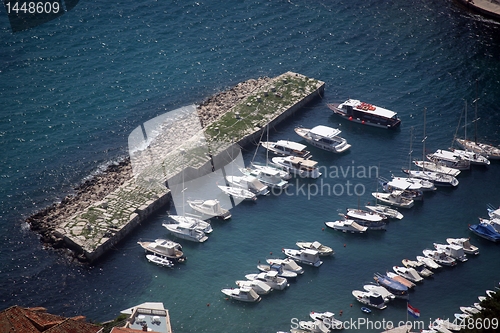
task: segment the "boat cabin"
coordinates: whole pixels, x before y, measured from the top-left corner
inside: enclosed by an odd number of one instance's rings
[[[293,157],[293,156],[289,159],[284,161],[284,163],[296,169],[307,171],[313,171],[318,163],[316,161],[308,160],[303,158],[297,157]]]
[[[379,127],[394,128],[398,127],[402,121],[397,117],[397,113],[393,111],[354,99],[350,99],[340,104],[337,107],[329,106],[334,112],[348,118],[350,120]]]
[[[284,140],[280,140],[274,143],[272,142],[262,142],[261,144],[266,148],[279,155],[288,156],[297,156],[306,159],[310,158],[312,156],[310,152],[306,150],[306,146],[302,144],[296,142]]]

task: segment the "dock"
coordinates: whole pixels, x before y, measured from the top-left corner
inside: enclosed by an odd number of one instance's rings
[[[196,106],[187,106],[158,117],[136,128],[129,137],[129,152],[134,176],[109,194],[61,222],[54,231],[55,236],[63,240],[64,244],[78,255],[78,259],[91,263],[95,262],[135,229],[159,210],[170,204],[172,200],[171,187],[180,183],[180,179],[195,179],[214,171],[232,160],[238,148],[258,143],[264,131],[275,126],[295,113],[311,102],[323,95],[325,83],[294,72],[287,72],[264,82],[208,124],[202,124],[198,118]]]

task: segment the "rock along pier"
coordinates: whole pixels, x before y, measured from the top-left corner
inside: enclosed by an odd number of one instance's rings
[[[206,174],[228,161],[228,151],[234,150],[235,142],[240,148],[258,142],[267,126],[275,126],[299,110],[308,103],[323,96],[325,83],[290,71],[273,78],[262,78],[243,82],[228,90],[210,98],[199,106],[194,108],[195,112],[175,118],[175,133],[168,133],[172,126],[164,126],[160,134],[148,141],[148,146],[131,154],[130,159],[117,166],[110,172],[105,172],[103,178],[119,179],[119,183],[108,187],[106,182],[95,181],[82,187],[75,195],[64,199],[60,204],[51,206],[27,219],[32,229],[41,233],[43,242],[71,249],[79,260],[92,263],[102,256],[153,214],[170,203],[172,197],[169,185],[179,183],[180,176],[192,179]],[[129,149],[131,137],[148,138],[147,126],[141,126],[129,136]],[[162,119],[158,119],[155,134],[162,126]],[[200,141],[209,151],[200,153]],[[198,126],[201,131],[193,136],[192,128]],[[189,155],[190,165],[181,162]],[[165,136],[176,139],[165,142]]]

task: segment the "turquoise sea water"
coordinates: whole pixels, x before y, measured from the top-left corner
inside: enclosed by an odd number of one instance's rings
[[[70,316],[80,313],[97,322],[114,318],[121,310],[146,301],[162,301],[169,310],[175,332],[270,332],[290,329],[291,319],[307,320],[309,311],[343,311],[342,320],[362,318],[397,321],[406,319],[405,303],[395,301],[385,311],[364,315],[350,293],[371,281],[374,272],[384,272],[448,237],[470,237],[482,254],[452,269],[444,269],[411,292],[411,304],[422,312],[422,318],[451,317],[460,307],[477,301],[476,296],[497,285],[499,278],[498,246],[471,235],[466,227],[486,215],[486,203],[500,205],[500,163],[494,163],[487,169],[476,168],[459,176],[460,184],[457,189],[440,189],[406,212],[404,220],[390,223],[386,232],[371,232],[365,235],[346,235],[323,229],[325,221],[336,219],[339,211],[372,201],[371,192],[376,190],[376,176],[357,173],[372,166],[385,178],[409,165],[410,127],[414,127],[414,158],[422,155],[423,109],[427,108],[427,151],[449,148],[466,100],[471,121],[477,95],[478,99],[478,138],[498,145],[500,121],[500,25],[462,11],[453,1],[428,2],[354,1],[250,1],[164,2],[155,1],[108,3],[82,0],[74,9],[58,19],[28,31],[12,34],[4,10],[0,11],[0,171],[0,303],[3,309],[11,305],[45,306],[53,313]],[[334,155],[311,148],[315,159],[328,170],[354,168],[357,172],[340,178],[330,174],[315,181],[301,180],[294,184],[290,195],[260,198],[256,204],[241,204],[234,209],[231,222],[214,221],[214,230],[206,244],[183,243],[189,261],[169,271],[147,263],[137,241],[167,235],[161,224],[166,218],[165,210],[149,221],[93,267],[80,267],[59,254],[43,249],[38,239],[23,222],[27,215],[64,197],[76,185],[108,163],[127,154],[128,133],[145,121],[180,106],[200,102],[213,94],[246,79],[279,75],[289,69],[327,82],[324,97],[271,131],[270,139],[299,140],[292,128],[299,125],[306,127],[322,124],[339,128],[353,147],[346,155]],[[300,240],[316,240],[333,247],[337,253],[318,269],[309,268],[284,292],[274,292],[255,305],[226,301],[219,289],[234,285],[234,281],[257,270],[255,265]],[[349,123],[333,116],[325,104],[352,97],[397,111],[402,119],[402,129],[393,133]],[[347,194],[346,181],[358,185],[359,196]],[[307,197],[307,189],[323,188],[325,192]],[[251,160],[255,150],[247,146],[245,160]],[[262,162],[266,155],[260,150],[255,157]]]

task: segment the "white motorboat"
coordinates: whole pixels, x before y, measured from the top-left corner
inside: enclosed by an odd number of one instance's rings
[[[478,165],[487,166],[491,164],[490,160],[484,156],[482,155],[469,150],[453,149],[453,152],[457,155],[464,160],[468,160],[471,165]]]
[[[443,244],[433,243],[435,249],[439,251],[443,251],[445,254],[459,261],[464,262],[468,260],[462,246],[450,244]]]
[[[270,272],[265,272],[254,274],[249,274],[245,275],[245,278],[249,280],[258,280],[263,282],[269,285],[272,289],[279,290],[283,290],[288,286],[288,282],[286,278],[280,277],[279,277],[277,272],[275,271],[268,271]]]
[[[276,142],[264,141],[260,144],[269,151],[277,155],[284,156],[294,156],[302,158],[307,159],[311,158],[312,156],[310,152],[306,150],[306,146],[302,144],[296,142],[285,140],[280,140]]]
[[[423,256],[416,256],[416,258],[418,262],[422,262],[427,268],[433,269],[437,269],[442,267],[440,264],[436,263],[433,259]]]
[[[358,209],[351,208],[347,208],[347,211],[345,215],[345,219],[353,220],[358,224],[362,226],[366,227],[370,230],[385,230],[386,227],[387,217],[370,211]]]
[[[372,292],[376,293],[380,295],[384,298],[385,303],[387,303],[390,301],[395,299],[396,297],[395,295],[382,286],[380,285],[370,284],[368,284],[363,286],[364,291]]]
[[[283,265],[275,264],[269,264],[271,265],[263,264],[258,264],[257,267],[261,272],[267,272],[274,271],[278,272],[278,277],[283,277],[288,279],[297,277],[297,273],[284,269]]]
[[[318,333],[328,333],[330,332],[330,328],[326,326],[326,325],[323,321],[319,320],[314,320],[316,321],[299,321],[298,324],[299,329],[303,332]]]
[[[495,291],[491,290],[486,290],[486,293],[487,297],[492,298],[496,293]]]
[[[343,329],[343,321],[339,320],[334,317],[334,313],[330,312],[316,312],[312,311],[311,313],[310,311],[310,318],[314,320],[319,320],[323,322],[329,329]]]
[[[477,246],[472,245],[469,238],[447,238],[446,240],[448,244],[461,246],[463,250],[466,254],[471,254],[475,255],[479,254],[479,250]]]
[[[426,267],[426,266],[423,262],[415,261],[407,259],[403,259],[402,262],[405,267],[415,269],[420,276],[425,277],[429,277],[433,275],[434,273]]]
[[[280,265],[284,268],[289,271],[295,272],[297,274],[303,274],[304,272],[303,268],[296,263],[293,259],[289,258],[284,258],[286,259],[267,259],[266,262],[271,265],[276,264]]]
[[[218,185],[218,186],[221,190],[223,192],[229,196],[231,196],[236,199],[241,200],[257,201],[257,196],[253,193],[248,190],[240,188],[238,188],[230,186],[224,186]]]
[[[414,185],[419,187],[419,190],[424,191],[434,191],[437,189],[433,182],[428,180],[411,177],[397,177],[393,175],[392,174],[392,179],[395,181],[402,181],[411,183]]]
[[[213,230],[211,224],[198,218],[193,217],[184,215],[185,216],[177,215],[169,215],[170,218],[176,222],[174,223],[180,224],[187,228],[193,228],[197,230],[203,231],[206,234],[210,234]]]
[[[500,208],[497,208],[490,204],[488,204],[487,207],[487,209],[489,217],[493,219],[498,218],[500,219]]]
[[[244,174],[248,176],[254,176],[263,184],[270,188],[282,190],[288,186],[288,181],[284,180],[280,177],[281,171],[275,168],[270,168],[258,170],[259,169],[244,168],[240,168],[240,171]]]
[[[470,161],[462,159],[461,156],[451,151],[439,149],[435,153],[429,154],[426,156],[429,161],[455,169],[462,170],[470,170]]]
[[[448,175],[442,173],[430,171],[422,171],[403,169],[403,172],[407,173],[410,177],[415,178],[421,179],[433,182],[435,186],[450,186],[454,187],[458,186],[459,182],[454,176]]]
[[[226,176],[227,181],[229,182],[230,186],[247,190],[258,195],[267,195],[270,193],[268,187],[260,182],[255,176],[247,175],[242,176]]]
[[[462,313],[455,313],[454,316],[457,320],[459,325],[466,325],[466,320],[472,316],[470,314]]]
[[[277,168],[271,165],[258,163],[259,162],[251,162],[251,168],[248,168],[252,175],[256,176],[260,171],[272,173],[277,172],[278,172],[279,177],[284,180],[289,180],[291,177],[290,173],[287,172],[279,168]]]
[[[226,288],[221,290],[222,294],[223,293],[230,298],[236,300],[246,302],[257,302],[261,300],[261,297],[250,287],[243,287],[239,288]]]
[[[325,225],[330,228],[341,231],[345,233],[365,233],[368,228],[360,225],[353,220],[339,220],[332,222],[325,222]]]
[[[481,302],[485,301],[487,298],[486,296],[478,296],[478,300]]]
[[[455,259],[447,255],[443,252],[441,251],[428,249],[424,249],[423,252],[424,256],[425,256],[433,260],[437,263],[441,265],[449,266],[453,266],[457,264],[456,263]]]
[[[137,242],[143,249],[157,256],[164,257],[171,260],[180,261],[184,261],[184,254],[182,251],[182,247],[179,243],[166,239],[157,239],[153,242],[145,241],[141,241]]]
[[[324,245],[317,241],[311,242],[307,242],[299,241],[301,242],[296,242],[296,244],[299,248],[304,249],[310,249],[318,251],[318,252],[320,256],[324,256],[333,255],[334,253],[333,249],[331,247]]]
[[[341,132],[339,129],[335,129],[327,126],[320,125],[310,129],[298,127],[294,129],[297,134],[303,138],[310,144],[318,148],[328,151],[336,153],[341,153],[347,151],[351,146],[345,139],[339,136]]]
[[[387,307],[385,303],[384,299],[381,295],[374,292],[367,292],[358,290],[354,290],[353,289],[352,294],[356,299],[359,302],[368,306],[379,309],[381,310],[386,308]]]
[[[390,205],[402,208],[409,208],[413,207],[414,203],[415,202],[411,199],[410,199],[403,197],[403,191],[396,190],[390,193],[377,192],[373,192],[372,194],[377,200]]]
[[[228,210],[221,207],[220,202],[216,199],[210,199],[208,200],[187,200],[187,202],[192,209],[204,215],[209,217],[213,217],[221,219],[226,220],[231,218],[231,214]]]
[[[339,104],[326,104],[334,113],[343,117],[350,121],[376,127],[390,129],[394,129],[400,127],[401,121],[397,116],[396,112],[355,99],[349,99],[344,102]]]
[[[419,161],[415,160],[414,164],[423,170],[432,171],[455,177],[459,175],[461,171],[457,169],[445,166],[441,164],[433,162],[427,161]]]
[[[398,282],[410,289],[411,288],[415,287],[416,285],[415,283],[407,279],[396,273],[392,272],[386,272],[386,274],[389,278],[393,279]]]
[[[146,257],[148,261],[156,264],[160,266],[167,267],[172,267],[174,266],[173,262],[167,259],[166,258],[151,254],[147,254]]]
[[[414,268],[410,268],[398,266],[393,266],[393,271],[399,275],[410,281],[416,283],[421,282],[424,280],[423,279]]]
[[[469,307],[462,306],[458,308],[463,312],[463,313],[473,315],[480,312],[480,310],[479,310],[474,307],[469,306]]]
[[[391,218],[400,220],[405,216],[397,210],[384,205],[366,205],[365,208],[378,214],[386,216],[387,218]]]
[[[170,233],[179,238],[195,242],[205,242],[208,238],[203,231],[197,229],[189,225],[183,224],[173,223],[175,224],[162,224]]]
[[[240,288],[245,288],[243,287],[251,288],[259,295],[264,295],[270,293],[273,289],[267,284],[262,281],[258,280],[238,280],[234,283]]]
[[[447,332],[444,330],[459,331],[464,327],[460,325],[455,324],[457,323],[453,323],[448,320],[437,318],[431,324],[430,322],[429,328],[434,330],[438,332]]]
[[[318,267],[323,263],[320,259],[318,251],[310,249],[302,249],[298,250],[294,249],[282,249],[282,252],[288,257],[299,263],[306,264],[311,266]]]
[[[477,302],[472,305],[477,309],[481,311],[485,309]]]
[[[322,175],[317,166],[318,163],[316,161],[304,159],[300,157],[289,156],[287,157],[276,157],[272,158],[272,163],[278,167],[292,174],[294,174],[304,178],[318,178]]]

